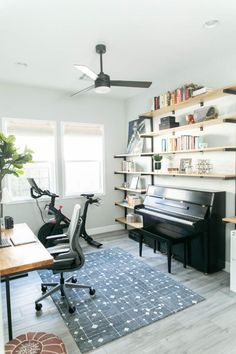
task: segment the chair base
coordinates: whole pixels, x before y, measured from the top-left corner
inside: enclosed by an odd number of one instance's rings
[[[90,296],[95,296],[95,289],[93,288],[89,285],[77,284],[77,279],[72,276],[66,279],[64,279],[64,275],[62,271],[60,274],[60,282],[56,283],[43,283],[41,284],[41,288],[43,293],[46,292],[45,294],[38,298],[35,302],[35,307],[36,311],[40,311],[42,309],[42,305],[40,302],[47,297],[53,294],[54,292],[59,291],[61,292],[61,296],[65,299],[66,302],[68,307],[69,313],[74,313],[76,308],[75,307],[69,300],[69,298],[66,291],[66,288],[76,288],[89,289],[89,292]],[[51,290],[47,291],[47,287],[52,287],[50,286],[54,287]]]

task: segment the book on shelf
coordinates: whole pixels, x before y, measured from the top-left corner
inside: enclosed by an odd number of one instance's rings
[[[208,92],[212,90],[212,89],[205,87],[201,87],[203,88],[200,88],[196,90],[193,91],[192,96],[194,97]]]

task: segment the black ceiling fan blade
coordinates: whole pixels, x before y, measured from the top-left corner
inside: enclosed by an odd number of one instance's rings
[[[76,92],[70,95],[70,97],[73,97],[81,93],[87,92],[88,91],[94,88],[95,86],[96,85],[92,85],[86,88]]]
[[[129,81],[115,80],[111,80],[110,83],[111,86],[117,86],[130,87],[145,88],[149,88],[151,86],[152,82],[144,81]]]

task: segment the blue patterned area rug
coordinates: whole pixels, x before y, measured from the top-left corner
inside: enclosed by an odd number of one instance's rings
[[[136,330],[200,302],[205,299],[204,298],[172,279],[167,274],[163,273],[141,261],[137,258],[119,248],[101,250],[86,255],[86,261],[84,267],[76,272],[79,283],[92,285],[96,290],[96,298],[90,298],[88,291],[80,289],[68,289],[71,295],[71,300],[76,306],[76,311],[73,315],[69,314],[66,306],[60,296],[60,292],[51,295],[58,308],[64,320],[82,353],[84,353],[130,333]],[[38,272],[43,281],[56,281],[59,275],[52,275],[51,271],[43,270]]]

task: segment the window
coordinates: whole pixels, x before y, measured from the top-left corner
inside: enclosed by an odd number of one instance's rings
[[[56,190],[55,175],[55,123],[50,121],[34,120],[12,119],[7,118],[3,120],[3,128],[6,135],[14,135],[16,138],[16,145],[21,153],[26,146],[32,150],[33,150],[33,162],[24,166],[25,174],[19,177],[7,176],[5,179],[6,186],[10,195],[12,201],[30,199],[30,187],[27,181],[27,177],[33,177],[41,189]]]
[[[65,196],[71,196],[83,193],[103,193],[103,189],[104,183],[103,178],[103,150],[104,130],[102,125],[92,124],[85,124],[73,122],[64,122],[62,125],[63,143],[64,171],[64,192]]]

